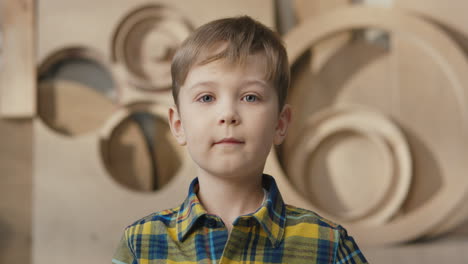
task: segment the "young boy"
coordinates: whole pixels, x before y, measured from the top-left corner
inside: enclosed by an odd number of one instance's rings
[[[272,144],[279,145],[284,140],[291,117],[291,108],[285,102],[289,81],[289,68],[286,51],[279,37],[271,30],[247,16],[217,20],[198,28],[181,46],[175,55],[172,65],[173,93],[175,106],[170,108],[168,113],[171,130],[180,145],[185,145],[197,166],[197,174],[189,189],[188,197],[179,207],[152,214],[127,227],[112,262],[116,264],[151,263],[367,263],[354,241],[343,228],[309,211],[284,204],[273,177],[262,173]]]

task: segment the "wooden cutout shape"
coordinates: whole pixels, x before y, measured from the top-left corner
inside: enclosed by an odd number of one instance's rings
[[[395,10],[365,7],[351,7],[353,8],[342,9],[315,19],[310,19],[291,32],[285,37],[290,59],[292,63],[312,45],[321,39],[332,34],[348,30],[365,27],[373,27],[385,30],[414,41],[421,46],[421,50],[430,55],[442,68],[442,72],[448,76],[452,91],[455,95],[456,101],[451,107],[455,109],[458,114],[449,118],[461,127],[452,133],[459,135],[457,140],[450,141],[453,147],[447,147],[438,154],[439,162],[443,164],[443,173],[446,177],[443,185],[430,201],[413,210],[404,213],[384,224],[377,226],[370,226],[359,223],[348,225],[350,230],[362,244],[385,244],[406,241],[422,236],[442,221],[467,198],[468,180],[464,175],[468,166],[462,157],[466,157],[467,142],[466,138],[467,128],[467,95],[465,88],[468,84],[468,66],[461,51],[453,41],[437,28],[420,19]],[[396,109],[400,111],[405,110],[406,115],[411,114],[404,109]],[[405,98],[410,102],[413,97]],[[409,112],[414,109],[407,108]],[[407,126],[412,124],[402,124]]]

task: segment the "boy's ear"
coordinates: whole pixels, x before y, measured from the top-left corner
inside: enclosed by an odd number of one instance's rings
[[[285,104],[279,116],[278,122],[275,133],[274,142],[275,145],[280,145],[284,140],[287,134],[287,130],[292,118],[291,106],[287,104]]]
[[[186,140],[184,131],[180,117],[179,113],[176,107],[174,106],[173,106],[169,108],[168,112],[168,116],[170,128],[172,133],[175,137],[179,144],[182,146],[186,145]]]

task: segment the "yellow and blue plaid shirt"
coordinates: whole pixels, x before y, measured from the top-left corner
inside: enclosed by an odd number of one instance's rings
[[[240,216],[233,222],[233,226],[230,235],[221,219],[215,215],[208,214],[201,204],[196,194],[198,187],[198,179],[194,179],[190,186],[188,196],[181,206],[172,209],[154,213],[139,220],[126,228],[112,261],[116,264],[187,263],[296,263],[368,263],[351,236],[348,236],[345,229],[319,216],[311,211],[284,204],[274,179],[270,175],[263,174],[263,186],[268,192],[267,197],[260,208],[255,212],[251,214]]]

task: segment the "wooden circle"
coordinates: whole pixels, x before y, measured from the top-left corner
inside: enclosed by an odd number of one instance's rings
[[[61,134],[68,136],[77,136],[97,130],[112,113],[115,107],[113,102],[116,98],[115,80],[109,65],[100,54],[88,48],[76,47],[69,47],[54,52],[41,63],[38,70],[38,114],[41,119],[48,127]],[[99,76],[110,82],[109,86],[100,87],[90,79],[94,76],[56,76],[57,72],[61,72],[65,65],[71,61],[79,61],[94,65],[99,70],[98,74],[105,76]]]
[[[179,14],[176,11],[166,7],[157,5],[151,5],[142,7],[132,12],[124,18],[117,28],[114,35],[112,46],[113,59],[116,63],[124,65],[128,73],[127,80],[133,87],[149,90],[166,90],[170,88],[171,84],[171,80],[170,67],[173,55],[178,47],[189,34],[192,30],[192,26]]]
[[[383,223],[392,217],[398,211],[408,192],[411,178],[411,159],[408,147],[403,135],[395,125],[378,113],[359,107],[326,108],[306,121],[303,135],[295,142],[296,150],[291,158],[292,162],[288,170],[291,179],[295,182],[297,187],[303,194],[310,193],[309,200],[319,214],[345,223],[356,221],[375,225]],[[333,157],[322,157],[321,162],[314,163],[314,154],[329,138],[350,130],[361,137],[358,141],[345,144],[343,148],[331,149]],[[318,173],[310,173],[309,167],[314,165],[319,169]],[[345,134],[341,134],[341,140],[346,139]],[[375,168],[371,168],[369,163],[373,163]],[[320,167],[326,166],[326,171]]]
[[[57,80],[55,81],[47,81],[38,83],[38,114],[40,118],[49,128],[58,133],[67,136],[78,136],[89,133],[98,129],[112,113],[115,108],[112,102],[92,89],[80,83],[67,80]]]
[[[312,136],[307,144],[306,153],[300,156],[310,157],[298,167],[302,170],[305,184],[300,186],[304,186],[310,191],[309,199],[314,202],[321,211],[326,211],[328,215],[334,215],[336,220],[348,222],[361,219],[378,208],[379,204],[382,203],[391,186],[393,174],[393,159],[384,141],[377,134],[369,133],[358,126],[344,126],[329,128],[334,130],[321,135]],[[369,163],[363,163],[364,159]],[[323,124],[322,128],[327,125]]]
[[[451,120],[461,120],[460,129],[457,133],[466,139],[467,131],[468,98],[465,89],[468,85],[468,66],[463,54],[455,42],[437,28],[421,19],[396,10],[357,6],[332,12],[317,18],[308,20],[285,36],[285,40],[291,62],[295,61],[316,42],[331,35],[344,31],[366,27],[374,27],[408,39],[420,45],[420,49],[432,57],[449,79],[450,84],[448,89],[452,89],[457,101],[452,107],[456,108],[455,116],[450,117]],[[436,193],[422,202],[418,207],[408,211],[402,211],[398,216],[379,226],[374,226],[358,222],[349,224],[349,227],[362,243],[375,244],[392,243],[411,240],[423,235],[442,222],[467,199],[468,180],[464,175],[468,169],[468,164],[463,159],[466,155],[468,140],[461,140],[456,147],[439,149],[437,154],[438,162],[446,177]]]
[[[130,189],[137,191],[153,191],[160,190],[172,180],[180,169],[182,164],[183,150],[176,142],[170,132],[166,116],[167,108],[156,104],[136,104],[122,108],[115,112],[102,128],[99,134],[99,141],[102,160],[109,174],[120,184]],[[144,113],[149,114],[154,117],[154,120],[149,120],[152,124],[138,122],[134,116],[135,113]],[[149,125],[153,125],[155,129],[149,129],[151,134],[147,134],[148,130],[144,127]]]

